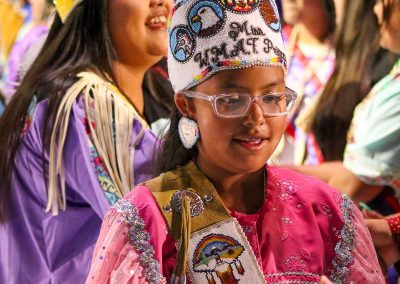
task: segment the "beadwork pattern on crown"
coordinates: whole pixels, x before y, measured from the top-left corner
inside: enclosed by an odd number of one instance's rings
[[[280,66],[286,74],[286,55],[281,30],[281,23],[277,6],[274,0],[177,0],[171,12],[168,23],[169,46],[168,51],[168,65],[171,81],[175,92],[189,89],[201,83],[217,72],[228,69],[238,69],[256,65],[265,66]]]

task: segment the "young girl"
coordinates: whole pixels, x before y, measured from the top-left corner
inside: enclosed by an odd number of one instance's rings
[[[95,251],[88,283],[248,283],[319,283],[322,275],[327,275],[335,283],[384,283],[372,242],[359,212],[348,197],[340,194],[316,179],[287,170],[269,167],[265,164],[277,145],[285,128],[286,114],[290,111],[297,94],[285,87],[286,63],[279,19],[275,1],[234,1],[188,0],[177,2],[170,15],[169,38],[169,70],[174,89],[176,108],[160,154],[159,170],[164,174],[137,187],[124,200],[118,201],[106,216]]]
[[[56,0],[58,13],[42,50],[23,80],[0,120],[0,283],[83,283],[87,276],[94,248],[105,212],[117,200],[127,193],[137,184],[153,177],[153,150],[156,144],[156,137],[145,120],[146,110],[143,90],[163,89],[146,85],[144,78],[152,75],[147,70],[167,55],[167,28],[166,21],[171,5],[168,0],[148,0],[139,2],[135,0]]]

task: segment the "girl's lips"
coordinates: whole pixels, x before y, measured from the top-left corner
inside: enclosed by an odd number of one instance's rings
[[[149,28],[153,30],[166,30],[166,28],[167,28],[165,24],[161,24],[160,23],[156,24],[153,24],[145,25]]]
[[[148,27],[152,29],[155,29],[166,28],[167,22],[167,17],[164,15],[157,15],[159,16],[155,16],[148,18],[147,22],[144,24]]]
[[[267,139],[259,138],[250,139],[234,139],[233,141],[238,144],[242,147],[248,150],[253,151],[257,151],[264,147],[267,142]]]

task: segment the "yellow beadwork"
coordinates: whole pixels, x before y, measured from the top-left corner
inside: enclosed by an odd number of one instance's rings
[[[81,0],[53,0],[54,3],[62,21],[63,22],[65,22],[66,19],[72,10]]]

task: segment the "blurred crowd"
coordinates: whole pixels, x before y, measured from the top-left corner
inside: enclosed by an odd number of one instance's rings
[[[51,226],[41,214],[30,213],[44,205],[48,211],[67,221],[48,235],[61,238],[69,231],[84,232],[75,241],[93,243],[98,236],[88,237],[89,228],[97,232],[107,207],[129,192],[133,186],[153,177],[153,152],[174,118],[169,116],[174,108],[174,92],[169,79],[166,56],[168,47],[167,34],[147,35],[139,30],[130,32],[139,20],[155,27],[166,25],[168,12],[160,9],[157,15],[150,20],[144,16],[139,4],[123,11],[118,5],[109,7],[94,0],[87,9],[77,6],[71,15],[63,15],[52,0],[0,0],[0,116],[0,223],[0,239],[1,257],[12,258],[12,249],[21,250],[14,242],[26,242],[22,236],[15,240],[15,234],[30,235],[33,228]],[[288,115],[284,133],[277,148],[269,160],[269,164],[317,177],[351,198],[363,213],[388,283],[397,283],[398,273],[392,264],[400,265],[400,170],[400,5],[398,0],[282,0],[277,2],[281,18],[282,34],[286,49],[286,86],[298,94],[294,108]],[[46,248],[38,241],[31,244],[30,256],[44,250],[52,258],[53,251],[65,251],[63,247]],[[86,216],[78,218],[63,213],[78,208],[85,203]],[[18,193],[3,188],[23,188],[32,183],[38,191]],[[84,188],[83,198],[68,191],[79,184]],[[20,228],[28,214],[32,220],[32,228]],[[113,86],[106,90],[98,86],[100,81]],[[81,164],[94,165],[95,171],[81,168]],[[95,194],[99,179],[102,190]],[[80,159],[80,151],[89,153]],[[182,45],[187,44],[182,34]],[[79,99],[79,94],[85,94],[84,99]],[[68,270],[72,268],[66,266],[59,269]],[[185,155],[177,150],[176,156]],[[89,137],[87,144],[83,136]]]

